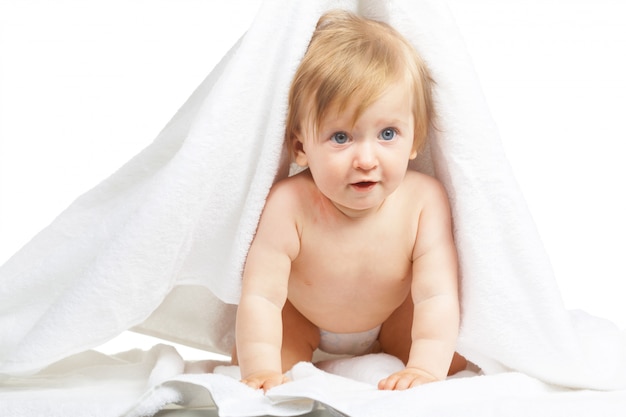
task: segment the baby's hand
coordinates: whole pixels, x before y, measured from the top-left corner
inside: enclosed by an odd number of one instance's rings
[[[282,384],[288,381],[287,377],[281,373],[278,373],[274,371],[270,371],[262,370],[249,375],[241,381],[250,387],[254,389],[262,388],[266,392],[270,389],[274,387]]]
[[[432,375],[418,368],[406,368],[401,371],[395,373],[384,379],[379,382],[378,387],[381,390],[402,390],[415,387],[426,383],[438,381],[438,379]]]

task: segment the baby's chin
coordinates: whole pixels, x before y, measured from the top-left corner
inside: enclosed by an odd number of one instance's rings
[[[340,212],[349,217],[355,218],[364,217],[376,213],[384,203],[384,199],[380,199],[374,202],[361,204],[357,204],[350,202],[343,204],[339,202],[331,200],[333,204]]]

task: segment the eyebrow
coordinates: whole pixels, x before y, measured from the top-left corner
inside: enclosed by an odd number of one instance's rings
[[[385,125],[389,125],[410,124],[408,123],[402,119],[396,118],[389,119],[389,120],[384,118],[381,118],[377,119],[376,124]]]

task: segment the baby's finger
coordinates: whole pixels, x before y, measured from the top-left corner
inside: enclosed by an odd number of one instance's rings
[[[412,377],[408,375],[404,375],[399,378],[398,379],[395,384],[394,390],[405,390],[412,387],[412,386],[416,386],[420,384],[419,383],[418,381]]]
[[[262,382],[256,379],[244,379],[240,381],[249,387],[256,390],[257,389],[261,388]]]
[[[390,376],[381,380],[378,385],[378,389],[383,390],[394,390],[397,382],[398,378],[397,374],[394,374]]]
[[[261,388],[263,388],[264,392],[266,392],[271,389],[284,383],[284,378],[272,378],[263,382]]]

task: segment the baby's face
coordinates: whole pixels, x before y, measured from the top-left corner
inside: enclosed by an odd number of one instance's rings
[[[326,118],[322,120],[317,131],[311,126],[303,130],[301,137],[302,147],[296,154],[296,162],[302,166],[308,166],[315,182],[320,191],[345,213],[356,214],[363,211],[376,210],[383,202],[401,183],[405,175],[409,160],[415,158],[417,152],[413,150],[414,130],[414,120],[410,90],[405,83],[395,83],[381,97],[369,106],[353,124],[356,104],[352,103],[341,113],[331,110]]]

